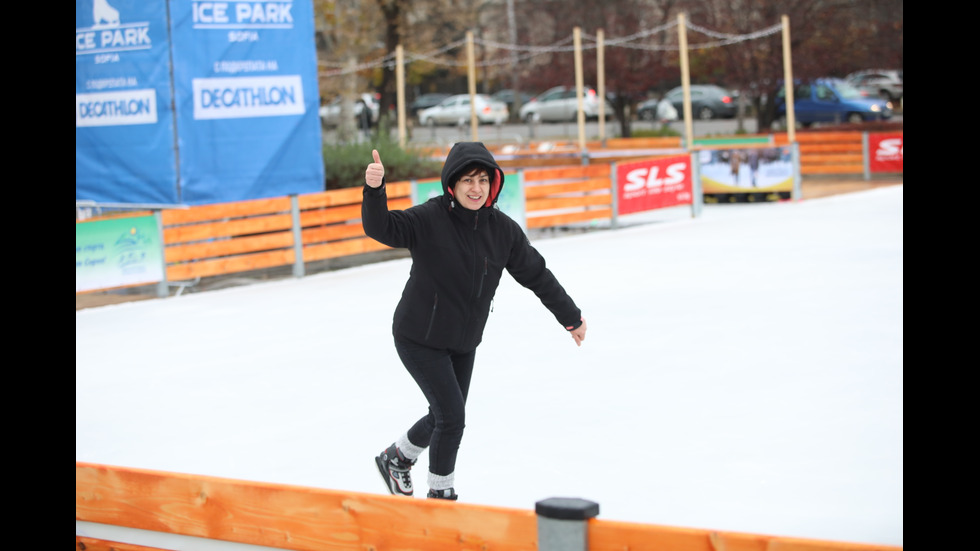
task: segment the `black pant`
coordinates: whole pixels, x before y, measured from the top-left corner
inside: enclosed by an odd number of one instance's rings
[[[423,393],[429,404],[428,413],[414,424],[407,433],[409,441],[416,446],[429,449],[429,471],[437,475],[444,476],[454,473],[457,454],[465,426],[465,405],[474,365],[475,350],[463,353],[434,349],[395,338],[396,350],[404,365]]]

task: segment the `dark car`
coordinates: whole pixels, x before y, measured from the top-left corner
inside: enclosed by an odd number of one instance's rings
[[[716,85],[690,85],[690,90],[692,117],[696,119],[707,120],[719,118],[734,118],[737,111],[736,96],[728,90]],[[683,87],[676,87],[667,93],[665,97],[676,109],[681,118],[683,118]]]
[[[440,103],[452,94],[440,93],[427,93],[419,96],[408,106],[409,116],[412,117],[416,117],[419,111],[432,107]]]
[[[518,112],[514,110],[515,94],[514,90],[506,89],[495,93],[490,97],[494,100],[505,103],[512,114]],[[521,91],[520,96],[522,106],[530,101],[533,97],[533,95]]]
[[[834,78],[822,78],[807,82],[798,82],[794,88],[794,114],[796,122],[805,127],[818,123],[857,123],[869,121],[890,119],[893,114],[891,103],[879,98],[869,97],[846,81]],[[785,91],[782,87],[777,94],[776,101],[777,120],[784,121],[786,116]],[[784,122],[780,125],[786,127]]]

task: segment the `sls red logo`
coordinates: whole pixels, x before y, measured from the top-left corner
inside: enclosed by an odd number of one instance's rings
[[[667,166],[664,172],[664,177],[660,175],[661,166],[653,166],[634,169],[626,174],[626,182],[623,189],[626,192],[633,192],[641,190],[645,188],[656,188],[681,183],[685,181],[687,163],[675,163]]]
[[[880,141],[875,152],[875,158],[879,160],[891,160],[904,158],[904,146],[902,138],[889,138]]]

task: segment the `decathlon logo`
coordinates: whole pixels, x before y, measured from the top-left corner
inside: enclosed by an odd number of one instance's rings
[[[76,127],[119,126],[124,125],[155,124],[157,120],[157,112],[156,91],[152,89],[131,90],[82,94],[76,94]]]
[[[875,152],[875,158],[878,160],[895,160],[903,158],[904,153],[903,138],[890,138],[881,140],[878,144],[877,150]]]
[[[291,29],[294,23],[291,11],[293,2],[266,2],[248,0],[244,1],[218,2],[192,2],[193,24],[194,29]]]
[[[666,166],[663,177],[660,173],[661,166],[653,166],[634,169],[626,174],[623,189],[623,197],[627,199],[650,194],[665,193],[683,189],[686,173],[687,163],[674,163]]]
[[[253,77],[206,78],[191,80],[194,99],[194,119],[222,119],[298,115],[305,113],[302,84],[302,78],[298,75],[279,75],[281,76]]]
[[[103,57],[99,61],[119,61],[118,56],[120,52],[152,49],[152,43],[149,33],[149,22],[121,23],[119,11],[108,3],[108,0],[94,0],[92,11],[92,26],[76,28],[76,55],[98,55]],[[109,55],[112,59],[104,57]]]

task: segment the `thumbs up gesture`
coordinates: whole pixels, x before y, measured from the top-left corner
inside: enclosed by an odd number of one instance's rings
[[[372,151],[374,162],[368,165],[365,174],[365,179],[366,183],[369,187],[376,188],[380,187],[382,183],[385,171],[380,159],[380,156],[377,150]]]

